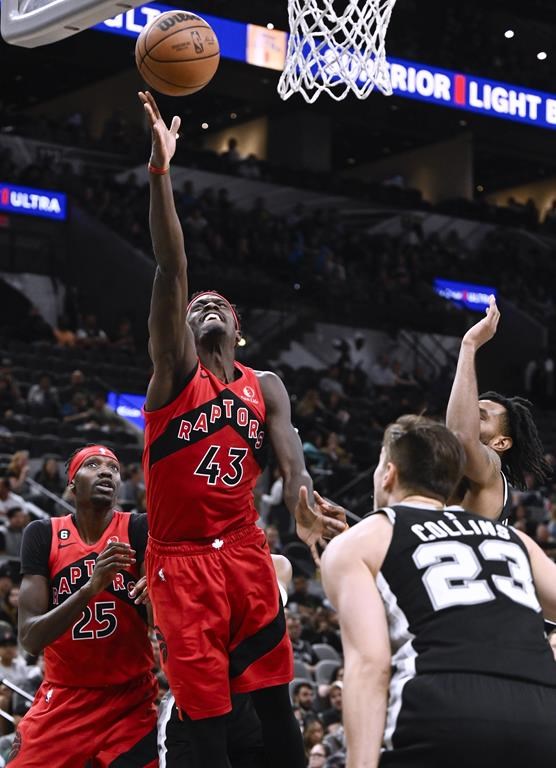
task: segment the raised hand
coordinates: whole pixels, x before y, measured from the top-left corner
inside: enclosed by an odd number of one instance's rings
[[[489,305],[486,310],[486,316],[467,331],[463,338],[462,343],[472,344],[476,350],[492,339],[496,333],[498,324],[500,317],[500,313],[497,306],[495,297],[491,295],[489,301]]]
[[[316,546],[318,542],[323,547],[327,541],[345,530],[347,526],[345,519],[345,510],[324,500],[317,494],[318,509],[323,511],[318,511],[309,504],[307,487],[301,486],[295,511],[296,529],[298,535],[309,547],[316,563],[320,565],[320,560]]]
[[[127,569],[136,562],[135,551],[127,544],[120,542],[111,542],[98,556],[92,575],[88,583],[88,587],[92,595],[96,595],[106,589],[119,571]]]
[[[157,168],[164,169],[168,168],[171,160],[175,153],[178,134],[182,119],[178,116],[174,116],[169,128],[162,118],[156,102],[152,94],[148,91],[144,92],[140,91],[138,94],[150,123],[152,135],[152,145],[150,163]]]

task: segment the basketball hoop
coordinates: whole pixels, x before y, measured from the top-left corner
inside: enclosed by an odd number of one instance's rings
[[[360,99],[366,98],[375,87],[385,95],[391,95],[392,91],[385,49],[385,37],[396,0],[344,0],[344,10],[340,13],[333,7],[339,0],[288,0],[288,9],[290,32],[285,66],[278,87],[278,93],[284,100],[299,91],[308,103],[313,103],[323,91],[339,102],[352,92]]]

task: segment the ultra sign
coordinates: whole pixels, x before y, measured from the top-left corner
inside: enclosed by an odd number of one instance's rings
[[[19,186],[0,182],[0,210],[2,211],[58,220],[66,220],[66,194],[45,190]]]
[[[551,129],[556,129],[556,95],[451,71],[400,59],[388,58],[394,95],[409,98]],[[255,63],[249,54],[248,33],[255,25],[202,14],[214,30],[219,40],[223,57],[249,63]],[[160,13],[177,8],[164,4],[150,3],[138,8],[130,10],[95,26],[97,30],[136,38],[145,25]],[[335,57],[330,51],[330,59]],[[332,60],[330,66],[334,67]]]

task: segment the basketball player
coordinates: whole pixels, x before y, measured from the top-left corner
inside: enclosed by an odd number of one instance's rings
[[[111,450],[97,444],[77,451],[68,463],[68,483],[75,496],[76,510],[72,515],[33,522],[25,530],[22,547],[22,581],[19,599],[19,635],[24,649],[36,656],[44,649],[45,675],[31,708],[20,723],[9,762],[10,768],[78,768],[90,760],[99,768],[119,765],[140,768],[154,768],[158,765],[156,735],[156,682],[151,672],[154,662],[147,627],[145,608],[134,604],[131,592],[140,575],[147,536],[146,515],[122,513],[114,508],[120,483],[120,462]]]
[[[465,450],[466,462],[463,482],[457,494],[464,508],[479,515],[503,522],[507,520],[511,512],[511,500],[507,481],[519,488],[525,489],[525,473],[530,472],[542,481],[551,474],[550,468],[543,458],[543,448],[530,410],[531,402],[519,397],[506,397],[495,392],[487,392],[479,397],[475,367],[476,351],[495,336],[500,316],[494,296],[491,296],[486,316],[467,331],[462,340],[456,373],[446,413],[446,424],[459,438]]]
[[[434,768],[548,767],[553,765],[556,746],[556,663],[545,639],[541,606],[548,616],[556,617],[556,566],[527,535],[460,509],[455,513],[444,506],[460,477],[466,461],[463,448],[455,436],[442,425],[417,416],[405,416],[386,429],[379,463],[374,475],[375,512],[331,543],[323,555],[322,570],[325,590],[339,613],[345,657],[343,712],[348,744],[348,768],[400,768],[407,766]]]
[[[149,351],[155,368],[146,395],[144,469],[149,520],[149,542],[146,559],[148,586],[157,629],[163,645],[162,662],[182,718],[188,718],[195,761],[204,768],[228,766],[225,716],[231,709],[230,693],[250,693],[260,720],[269,766],[305,768],[301,735],[290,704],[288,685],[293,676],[293,658],[269,550],[263,532],[255,524],[257,517],[252,493],[268,440],[272,445],[284,479],[284,499],[291,512],[296,512],[298,535],[310,545],[345,528],[345,522],[318,515],[300,492],[312,494],[312,485],[304,464],[301,442],[291,423],[290,402],[281,380],[272,373],[255,371],[235,362],[235,349],[241,335],[238,317],[230,302],[215,291],[204,291],[188,302],[187,264],[182,231],[175,208],[169,169],[181,120],[176,116],[168,129],[151,94],[139,94],[152,129],[152,150],[149,164],[150,190],[150,228],[157,265],[151,301]]]

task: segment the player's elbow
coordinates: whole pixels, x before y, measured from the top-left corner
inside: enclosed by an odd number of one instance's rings
[[[33,628],[31,622],[24,622],[22,625],[21,622],[18,629],[19,643],[24,651],[33,656],[37,656],[44,650],[44,644],[41,644],[33,631]]]

